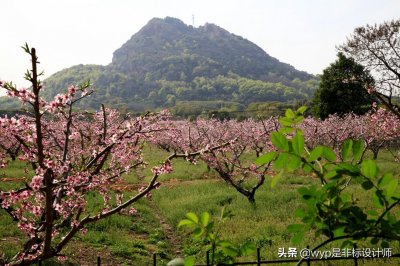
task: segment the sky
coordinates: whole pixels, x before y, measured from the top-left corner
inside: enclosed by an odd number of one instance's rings
[[[349,37],[356,27],[400,18],[400,0],[246,0],[89,0],[0,0],[0,80],[12,81],[20,87],[30,85],[22,78],[30,62],[28,55],[20,48],[25,42],[36,49],[41,63],[39,69],[44,70],[45,78],[63,69],[79,64],[97,64],[106,65],[111,62],[113,53],[153,17],[163,18],[167,16],[175,17],[190,25],[200,26],[207,22],[215,24],[235,34],[254,42],[270,55],[301,70],[314,74],[319,74],[336,59],[336,47],[344,42]]]

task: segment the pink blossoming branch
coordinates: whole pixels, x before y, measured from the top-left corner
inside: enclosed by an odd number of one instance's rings
[[[257,166],[254,162],[254,158],[258,157],[264,152],[272,150],[273,146],[270,140],[270,133],[276,130],[277,123],[275,117],[261,123],[251,119],[241,122],[232,120],[228,121],[208,120],[198,120],[194,122],[184,121],[177,121],[168,127],[172,128],[161,137],[157,139],[156,143],[159,147],[168,151],[175,151],[185,153],[203,149],[215,145],[217,146],[223,143],[229,143],[229,145],[217,150],[200,154],[199,159],[206,163],[209,169],[214,169],[223,180],[247,198],[251,203],[255,203],[255,194],[258,188],[263,184],[270,165]],[[196,163],[195,159],[190,162]]]
[[[0,207],[16,222],[18,226],[28,237],[21,249],[11,260],[6,262],[9,265],[26,265],[53,257],[65,259],[62,250],[78,232],[86,233],[85,226],[120,212],[130,206],[139,199],[150,195],[151,191],[159,187],[158,176],[172,171],[172,160],[176,158],[188,158],[193,159],[201,154],[218,150],[227,144],[223,144],[187,153],[173,153],[159,166],[152,168],[153,176],[149,183],[141,188],[134,196],[124,199],[122,195],[113,193],[111,186],[124,178],[124,174],[129,173],[132,169],[146,165],[142,152],[144,143],[154,141],[160,133],[168,130],[165,126],[169,118],[168,112],[149,114],[139,117],[121,116],[117,111],[102,107],[101,111],[89,116],[73,110],[74,104],[92,93],[89,82],[78,87],[71,86],[66,93],[55,96],[53,101],[48,102],[39,96],[43,86],[38,79],[36,54],[34,48],[30,49],[27,45],[24,50],[31,55],[32,69],[24,76],[33,84],[31,89],[19,89],[11,83],[1,82],[0,86],[8,91],[8,96],[16,98],[32,107],[32,115],[0,119],[1,136],[6,135],[22,147],[18,159],[27,163],[34,170],[34,176],[21,188],[8,191],[0,190]],[[92,214],[88,208],[86,196],[88,192],[96,193],[103,198],[104,204],[100,212]],[[6,155],[3,148],[0,152],[1,165],[6,168]],[[128,212],[133,214],[137,211],[133,208]],[[110,200],[116,196],[116,201]]]

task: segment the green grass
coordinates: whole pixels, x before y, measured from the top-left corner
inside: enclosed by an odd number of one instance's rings
[[[208,180],[199,180],[180,184],[182,186],[164,187],[154,193],[154,199],[162,212],[171,224],[176,226],[180,220],[184,218],[185,214],[190,211],[199,214],[207,210],[216,219],[223,204],[230,202],[228,208],[236,215],[224,224],[221,231],[223,238],[238,244],[243,243],[249,239],[262,248],[262,258],[267,259],[277,258],[279,247],[292,247],[293,245],[290,240],[292,236],[287,230],[287,225],[300,222],[294,218],[294,211],[302,205],[297,189],[302,186],[312,184],[319,184],[317,179],[299,174],[293,174],[282,179],[274,189],[270,187],[268,180],[264,186],[256,192],[256,207],[251,206],[245,197],[241,195],[222,181]],[[381,152],[377,162],[381,172],[393,171],[398,177],[400,172],[399,165],[393,161],[393,157],[387,152]],[[176,229],[181,234],[187,236],[184,248],[185,255],[196,255],[204,261],[205,255],[199,244],[189,238],[187,233]],[[369,193],[351,186],[348,192],[367,207],[374,207],[369,198]],[[314,246],[324,240],[315,238],[313,232],[309,232],[297,248],[303,248],[309,245]],[[399,244],[392,244],[393,252],[400,252]],[[333,243],[326,248],[339,247],[340,243]],[[371,243],[367,242],[360,244],[365,247],[371,247]],[[346,261],[340,265],[347,265]]]
[[[4,258],[10,258],[14,256],[18,251],[22,245],[22,241],[26,238],[21,232],[11,218],[5,211],[1,209],[0,212],[0,256],[3,252]],[[17,160],[15,161],[10,161],[9,165],[10,167],[4,169],[0,169],[0,190],[5,191],[18,187],[23,187],[24,182],[2,182],[2,178],[12,178],[31,177],[33,173],[28,173],[28,174],[24,172],[25,164]]]
[[[133,205],[138,211],[138,215],[118,214],[88,226],[87,235],[78,234],[65,251],[73,258],[63,265],[79,265],[78,255],[87,249],[94,254],[88,255],[93,265],[98,254],[106,260],[112,258],[118,261],[118,265],[147,265],[151,263],[151,255],[155,252],[163,256],[163,263],[176,256],[173,252],[177,243],[171,243],[168,239],[170,232],[165,231],[159,216],[161,214],[172,227],[173,232],[182,242],[181,249],[184,255],[197,255],[200,261],[205,259],[204,250],[200,244],[189,237],[187,232],[176,228],[179,221],[190,211],[197,213],[208,211],[215,220],[224,204],[235,216],[225,222],[221,228],[221,233],[224,238],[238,244],[243,243],[248,240],[252,241],[262,248],[262,259],[277,258],[279,247],[294,247],[290,240],[292,236],[287,230],[287,225],[300,222],[294,217],[294,211],[302,205],[297,189],[304,185],[319,184],[317,179],[300,174],[295,174],[282,178],[276,187],[271,188],[269,177],[256,194],[256,207],[252,206],[245,197],[223,182],[214,171],[209,171],[204,163],[199,162],[198,165],[192,165],[184,160],[173,160],[174,172],[160,177],[161,188],[153,192],[153,200],[143,199]],[[16,253],[24,238],[9,216],[4,211],[0,211],[0,254],[8,258]],[[133,172],[126,176],[127,182],[135,185],[144,183],[151,178],[151,168],[166,158],[170,154],[151,146],[146,146],[144,150],[145,158],[150,156],[148,168],[138,172]],[[0,170],[0,189],[5,190],[22,186],[23,182],[2,182],[1,178],[26,176],[28,181],[33,172],[24,173],[25,165],[20,161],[11,162],[10,168]],[[400,176],[400,167],[388,152],[381,151],[377,161],[381,172],[394,171],[396,176]],[[98,194],[88,192],[87,196],[89,213],[97,213],[104,202]],[[356,189],[350,188],[355,198],[367,206],[373,206],[367,194]],[[309,232],[298,247],[313,246],[322,240],[314,237],[313,232]],[[399,244],[392,244],[394,254],[400,252]],[[57,262],[50,261],[44,265],[57,265]],[[341,262],[340,265],[352,265],[352,262]],[[322,265],[338,265],[338,262],[332,263],[328,262]],[[360,244],[366,247],[373,247],[366,242]],[[125,192],[125,198],[134,193]],[[247,257],[246,260],[254,260],[256,257]],[[372,261],[366,265],[375,265]],[[334,242],[330,247],[336,247]]]
[[[381,172],[393,172],[398,175],[400,174],[400,168],[399,163],[396,163],[392,154],[391,155],[388,151],[382,150],[379,153],[379,155],[376,161],[377,161],[378,164]],[[367,158],[371,158],[372,160],[372,155],[371,153],[367,153],[366,156]]]
[[[87,225],[87,235],[78,235],[78,239],[97,249],[103,249],[107,247],[111,256],[122,258],[130,262],[134,262],[140,265],[145,265],[150,259],[153,253],[169,254],[168,245],[164,244],[165,236],[163,231],[159,229],[160,225],[147,199],[143,199],[133,205],[138,211],[137,215],[130,215],[126,212],[114,215],[95,223]],[[87,202],[95,209],[101,206],[102,199],[97,195],[91,195]],[[127,193],[126,197],[133,193]]]
[[[29,182],[29,180],[33,177],[34,173],[31,169],[31,167],[26,165],[24,162],[20,161],[18,159],[12,162],[11,159],[7,168],[0,168],[0,189],[4,191],[7,191],[11,189],[16,188],[22,187],[24,186],[24,182]],[[3,177],[4,178],[25,178],[25,180],[21,180],[10,182],[2,182]]]
[[[293,216],[295,209],[301,206],[299,196],[295,188],[289,184],[279,184],[274,190],[268,186],[263,187],[256,193],[256,206],[251,205],[244,196],[240,195],[232,188],[220,181],[217,182],[203,181],[172,188],[164,187],[154,193],[154,199],[159,207],[170,223],[176,226],[180,220],[184,218],[185,214],[190,211],[199,214],[207,210],[216,220],[221,210],[223,205],[230,202],[227,207],[235,216],[224,223],[221,229],[223,238],[238,244],[243,243],[249,239],[263,248],[263,257],[272,257],[267,252],[274,249],[277,251],[279,247],[285,247],[290,241],[291,235],[287,233],[286,227],[292,223],[298,222]],[[193,255],[194,252],[198,253],[200,250],[189,246],[195,244],[189,240],[186,244],[185,249],[186,255]],[[198,254],[200,258],[204,258],[204,249],[203,252]]]

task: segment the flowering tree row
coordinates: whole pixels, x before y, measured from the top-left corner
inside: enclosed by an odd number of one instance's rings
[[[230,144],[219,150],[199,156],[199,158],[218,173],[220,177],[242,194],[248,198],[250,202],[254,202],[254,196],[256,191],[263,183],[271,165],[256,166],[253,161],[262,154],[276,150],[271,142],[271,133],[278,130],[280,126],[277,118],[271,118],[263,121],[248,120],[240,122],[233,120],[226,121],[212,120],[200,120],[192,122],[186,121],[176,121],[169,125],[170,130],[162,133],[156,140],[157,145],[165,150],[184,153],[219,144],[229,142]],[[377,157],[379,149],[392,142],[400,140],[400,120],[395,115],[380,108],[376,108],[371,112],[361,116],[350,114],[343,117],[332,115],[323,121],[310,117],[304,120],[299,126],[303,132],[306,146],[310,149],[320,145],[325,145],[331,147],[340,155],[339,151],[344,141],[348,139],[363,140],[365,145],[363,155],[368,148]],[[281,122],[285,123],[284,118]]]
[[[262,186],[270,172],[270,163],[262,164],[254,164],[256,158],[271,151],[276,151],[276,145],[272,145],[271,135],[279,129],[278,119],[273,118],[263,121],[248,120],[240,122],[235,121],[201,120],[193,122],[183,121],[171,122],[166,112],[145,115],[140,117],[121,116],[117,111],[102,107],[101,111],[91,115],[75,112],[73,108],[76,102],[90,95],[93,91],[89,89],[89,84],[84,84],[79,87],[71,86],[66,93],[57,95],[53,101],[47,102],[39,96],[43,87],[38,78],[36,52],[26,46],[25,51],[30,54],[32,61],[32,69],[26,73],[26,79],[32,83],[32,89],[17,88],[14,84],[1,81],[0,87],[6,89],[9,96],[18,99],[30,107],[32,115],[0,119],[0,167],[7,167],[7,157],[17,157],[32,168],[35,174],[32,179],[22,187],[7,191],[0,189],[0,206],[18,225],[28,238],[18,254],[6,263],[13,265],[28,265],[38,260],[53,257],[63,258],[62,250],[78,232],[86,233],[85,226],[119,212],[146,195],[159,186],[157,180],[160,175],[172,171],[172,159],[182,157],[193,163],[200,159],[217,172],[221,178],[243,195],[251,202],[255,202],[255,192]],[[325,144],[337,150],[346,139],[363,139],[368,149],[377,150],[388,141],[400,139],[399,119],[379,108],[375,111],[363,116],[348,115],[343,118],[332,116],[323,121],[308,118],[300,126],[303,131],[306,146],[311,148],[321,144]],[[110,188],[112,184],[122,179],[133,168],[145,166],[142,149],[145,142],[151,142],[172,153],[159,165],[152,168],[153,176],[148,184],[140,189],[134,196],[127,198],[115,194]],[[86,194],[90,191],[103,196],[104,204],[99,212],[95,213],[87,208]],[[280,123],[285,127],[285,120],[280,119]]]
[[[396,115],[381,108],[375,108],[372,111],[364,115],[359,116],[352,114],[348,114],[342,117],[332,115],[323,121],[310,118],[306,118],[300,126],[304,134],[306,143],[309,148],[313,148],[319,145],[325,145],[333,148],[339,156],[339,150],[343,143],[346,139],[363,140],[365,145],[365,150],[371,150],[376,160],[379,150],[383,147],[388,147],[392,143],[399,146],[400,132],[400,120]]]
[[[398,179],[393,172],[381,171],[374,159],[363,159],[365,141],[348,139],[342,142],[339,152],[330,147],[321,145],[311,148],[306,147],[303,131],[298,127],[305,109],[301,107],[296,111],[287,110],[284,117],[280,119],[282,127],[271,135],[271,139],[277,150],[263,155],[257,161],[258,165],[273,163],[274,169],[280,171],[279,177],[282,173],[302,170],[306,175],[312,175],[321,181],[320,185],[310,184],[297,189],[305,205],[295,211],[295,216],[301,219],[302,224],[292,224],[287,228],[289,232],[295,234],[292,239],[293,244],[298,245],[304,238],[305,234],[314,231],[316,237],[323,241],[311,248],[313,252],[332,242],[340,241],[342,247],[352,247],[360,241],[370,240],[371,245],[379,245],[386,249],[391,243],[400,241],[400,226],[398,216],[398,208],[400,201],[400,194],[398,188]],[[354,200],[355,188],[358,194],[360,191],[370,198],[366,201]],[[306,258],[303,258],[298,262],[299,266]]]
[[[263,184],[268,173],[269,165],[265,165],[261,167],[254,164],[255,159],[265,152],[270,150],[272,146],[270,140],[270,133],[277,129],[278,121],[274,118],[261,122],[250,119],[242,122],[238,122],[233,120],[226,121],[212,120],[199,120],[194,122],[184,121],[173,122],[173,124],[169,126],[170,130],[163,133],[163,136],[158,138],[156,144],[164,150],[185,153],[189,153],[198,150],[207,151],[208,147],[218,146],[224,143],[230,143],[220,149],[199,155],[199,159],[206,163],[208,167],[215,170],[223,180],[233,187],[240,193],[247,197],[252,204],[255,200],[254,196],[258,188]],[[196,162],[189,158],[188,158],[192,162]]]
[[[20,250],[14,257],[2,263],[9,265],[29,265],[37,261],[55,257],[61,259],[65,258],[61,251],[78,232],[86,233],[85,226],[115,214],[128,207],[142,197],[148,196],[151,191],[159,186],[157,180],[160,175],[172,171],[172,160],[177,157],[194,158],[201,153],[195,150],[185,154],[174,153],[169,156],[159,165],[152,168],[153,175],[150,181],[131,197],[125,198],[111,190],[112,184],[121,180],[131,169],[147,165],[142,154],[143,143],[154,140],[158,134],[166,130],[168,113],[149,114],[139,117],[122,116],[116,111],[102,107],[101,111],[91,115],[75,112],[73,108],[75,103],[83,98],[88,97],[92,92],[87,83],[79,87],[71,86],[66,93],[57,95],[53,101],[48,102],[39,96],[43,87],[38,78],[36,51],[26,46],[25,51],[31,55],[32,69],[24,77],[32,83],[32,89],[17,88],[14,84],[1,81],[0,87],[6,89],[9,96],[19,99],[31,109],[31,115],[10,118],[4,117],[0,119],[0,135],[5,145],[19,145],[21,151],[18,158],[27,163],[27,168],[33,169],[35,175],[21,187],[6,191],[0,187],[0,211],[9,215],[27,237]],[[99,211],[88,210],[86,196],[89,192],[103,196],[104,204]],[[1,167],[7,167],[6,160],[9,146],[4,146],[0,153]],[[208,146],[206,152],[213,152],[227,144],[222,144],[217,147]]]

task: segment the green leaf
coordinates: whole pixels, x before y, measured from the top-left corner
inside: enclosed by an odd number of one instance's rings
[[[340,197],[341,201],[345,203],[345,202],[349,202],[351,199],[350,195],[346,194],[342,194],[338,197]]]
[[[351,248],[354,247],[354,242],[350,240],[346,240],[342,242],[341,249],[347,248]]]
[[[298,193],[302,195],[302,196],[307,195],[311,195],[313,194],[311,190],[306,187],[301,187],[298,189]]]
[[[297,233],[297,234],[293,236],[291,240],[294,245],[299,245],[302,241],[304,237],[304,232],[301,232]]]
[[[377,211],[375,210],[369,210],[368,209],[367,214],[374,217],[378,217],[379,215]]]
[[[288,232],[293,233],[297,233],[301,231],[303,231],[301,230],[305,227],[304,226],[303,224],[290,224],[287,228]]]
[[[386,194],[388,198],[392,197],[398,186],[398,180],[396,179],[394,179],[390,181],[387,186],[386,190]]]
[[[302,218],[306,215],[306,213],[303,209],[299,209],[299,208],[295,210],[294,215],[295,217]]]
[[[364,189],[367,190],[368,190],[374,187],[374,184],[369,180],[364,181],[362,184],[361,184]]]
[[[187,218],[197,224],[198,224],[199,220],[196,214],[192,212],[188,212],[186,215]]]
[[[317,146],[317,147],[313,149],[310,153],[310,154],[307,159],[308,162],[316,161],[321,155],[323,151],[324,147],[322,146]]]
[[[383,208],[383,202],[379,195],[378,194],[382,192],[378,190],[376,191],[374,191],[376,192],[372,194],[372,199],[373,203],[375,206],[375,207],[379,208]]]
[[[272,177],[271,182],[271,187],[274,188],[276,186],[278,182],[281,178],[283,176],[284,170],[281,170],[278,174]]]
[[[288,118],[292,119],[296,117],[295,113],[292,111],[294,110],[288,109],[285,111],[285,116]]]
[[[269,152],[262,155],[256,159],[255,164],[259,166],[264,165],[269,163],[275,159],[277,155],[277,152],[275,151],[271,151],[273,152]]]
[[[325,172],[324,176],[327,180],[328,179],[340,178],[340,176],[336,170],[330,170],[332,171]]]
[[[285,168],[287,164],[289,156],[289,154],[285,153],[283,153],[278,156],[278,158],[274,161],[273,165],[276,170],[280,170]]]
[[[279,130],[280,133],[285,134],[291,133],[294,129],[293,127],[285,126],[283,128],[282,126]]]
[[[346,174],[355,175],[359,175],[360,173],[360,172],[359,168],[355,165],[345,162],[340,162],[335,168],[335,170],[339,172],[344,170],[348,173]]]
[[[197,224],[192,221],[193,220],[186,219],[184,219],[180,221],[178,225],[178,227],[185,226],[191,227],[196,225]]]
[[[352,149],[353,155],[353,160],[356,162],[358,162],[361,158],[363,154],[364,148],[365,145],[363,140],[355,140],[357,141],[353,141]]]
[[[211,232],[214,225],[214,222],[212,221],[208,223],[206,227],[206,231],[207,229],[210,233]]]
[[[216,237],[215,233],[211,232],[209,232],[207,236],[207,240],[211,242],[215,241]]]
[[[313,171],[314,168],[310,165],[308,164],[304,164],[303,169],[303,171],[307,174]]]
[[[334,162],[336,161],[336,155],[331,148],[323,146],[322,153],[322,157],[323,157],[329,161]]]
[[[233,245],[230,241],[222,240],[220,241],[218,241],[217,244],[218,246],[223,247],[232,247]]]
[[[240,255],[243,256],[247,256],[251,255],[255,252],[256,248],[255,244],[251,242],[247,242],[241,246],[240,249]]]
[[[299,116],[294,119],[295,124],[300,124],[304,119],[304,117],[303,116]]]
[[[361,171],[363,175],[371,179],[375,178],[377,174],[378,171],[377,166],[375,161],[371,160],[364,160],[361,164]]]
[[[291,172],[298,169],[301,165],[301,161],[300,157],[293,155],[289,155],[288,158],[286,166],[286,169],[290,172]]]
[[[343,161],[345,161],[349,159],[351,151],[352,151],[353,141],[351,139],[347,139],[342,145],[341,150],[341,156]]]
[[[232,246],[228,246],[230,247],[222,247],[222,250],[225,255],[232,257],[236,257],[238,255],[239,251],[235,248]]]
[[[300,106],[302,107],[298,108],[296,112],[302,115],[303,115],[306,110],[307,110],[307,106]]]
[[[194,237],[198,237],[197,238],[201,237],[204,233],[205,232],[204,229],[203,229],[199,227],[198,227],[194,229],[192,233]]]
[[[391,173],[387,173],[379,180],[378,185],[378,187],[382,188],[383,187],[384,187],[390,183],[393,179],[393,174]]]
[[[201,224],[205,227],[207,226],[209,222],[210,216],[208,212],[203,212],[201,215],[200,220]]]
[[[344,227],[339,227],[341,228],[338,228],[333,231],[334,237],[339,237],[345,235]]]
[[[293,123],[292,119],[291,119],[287,117],[281,117],[279,120],[280,124],[283,126],[287,127],[291,127],[293,124]]]
[[[23,47],[22,45],[21,47],[26,53],[30,54],[30,49],[27,43],[25,43]]]
[[[188,256],[190,257],[186,257],[184,262],[184,266],[194,266],[195,262],[195,257],[193,256]]]
[[[313,186],[310,188],[302,187],[298,189],[298,191],[301,195],[304,200],[308,201],[308,203],[315,202],[316,190],[317,189]]]
[[[286,138],[282,133],[278,132],[273,132],[271,135],[271,140],[274,145],[278,148],[284,151],[288,152],[289,150],[289,144]]]
[[[299,132],[296,132],[295,136],[292,139],[292,147],[295,154],[300,155],[303,153],[304,147],[304,139],[303,135]]]

